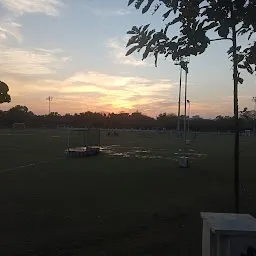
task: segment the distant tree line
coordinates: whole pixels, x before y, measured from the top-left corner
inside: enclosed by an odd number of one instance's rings
[[[14,123],[25,123],[27,128],[56,128],[61,126],[72,127],[89,127],[106,128],[149,129],[166,129],[175,130],[177,125],[177,116],[174,114],[161,113],[155,118],[150,117],[137,111],[130,114],[123,112],[117,114],[113,113],[106,114],[106,113],[91,112],[89,111],[81,113],[69,114],[61,115],[57,112],[53,112],[49,115],[36,115],[25,106],[18,105],[11,108],[7,111],[0,111],[0,128],[11,128]],[[234,131],[234,126],[233,117],[220,115],[213,119],[208,119],[197,116],[190,117],[190,129],[193,131]],[[254,121],[255,115],[254,111],[247,110],[240,113],[240,130],[252,130],[254,126]]]

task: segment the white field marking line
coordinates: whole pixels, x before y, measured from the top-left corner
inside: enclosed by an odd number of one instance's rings
[[[0,134],[0,136],[31,136],[35,134],[33,134]]]
[[[60,158],[55,158],[51,160],[47,161],[45,160],[38,162],[32,163],[25,165],[20,166],[7,169],[1,170],[0,169],[0,173],[2,173],[16,170],[21,169],[28,168],[26,167],[36,166],[36,165],[45,163],[45,164],[49,163],[53,161],[57,161],[58,160],[63,159],[63,157],[58,157]]]

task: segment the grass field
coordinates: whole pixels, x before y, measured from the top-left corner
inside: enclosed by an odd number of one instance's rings
[[[183,147],[181,141],[171,134],[123,132],[117,137],[108,137],[102,131],[101,142],[104,147],[103,153],[96,157],[72,159],[64,157],[63,152],[67,144],[67,137],[64,131],[59,130],[45,131],[26,131],[21,134],[11,134],[7,131],[0,131],[1,150],[0,183],[0,250],[2,255],[27,255],[31,256],[40,255],[50,256],[55,255],[71,256],[94,255],[98,256],[109,255],[201,255],[201,226],[200,211],[233,212],[233,137],[226,135],[211,135],[201,134],[188,148],[191,155],[190,169],[179,169],[177,159],[179,150]],[[256,216],[256,175],[255,171],[256,145],[256,137],[241,137],[241,211]]]

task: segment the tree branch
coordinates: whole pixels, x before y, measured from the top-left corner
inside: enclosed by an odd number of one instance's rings
[[[227,40],[231,40],[232,42],[232,38],[219,38],[215,39],[211,39],[210,41],[216,41]]]
[[[201,6],[203,7],[199,7],[199,9],[208,8],[210,6]]]
[[[244,28],[243,24],[236,32],[236,33],[240,33],[238,32],[240,31]]]

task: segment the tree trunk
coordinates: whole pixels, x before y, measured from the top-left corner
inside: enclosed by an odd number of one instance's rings
[[[235,202],[235,212],[239,214],[239,185],[240,187],[239,180],[239,131],[239,124],[238,103],[238,65],[237,44],[237,35],[235,23],[234,19],[234,24],[232,28],[232,32],[233,50],[233,69],[234,95],[234,110],[235,128],[235,132],[234,153],[234,182]]]

